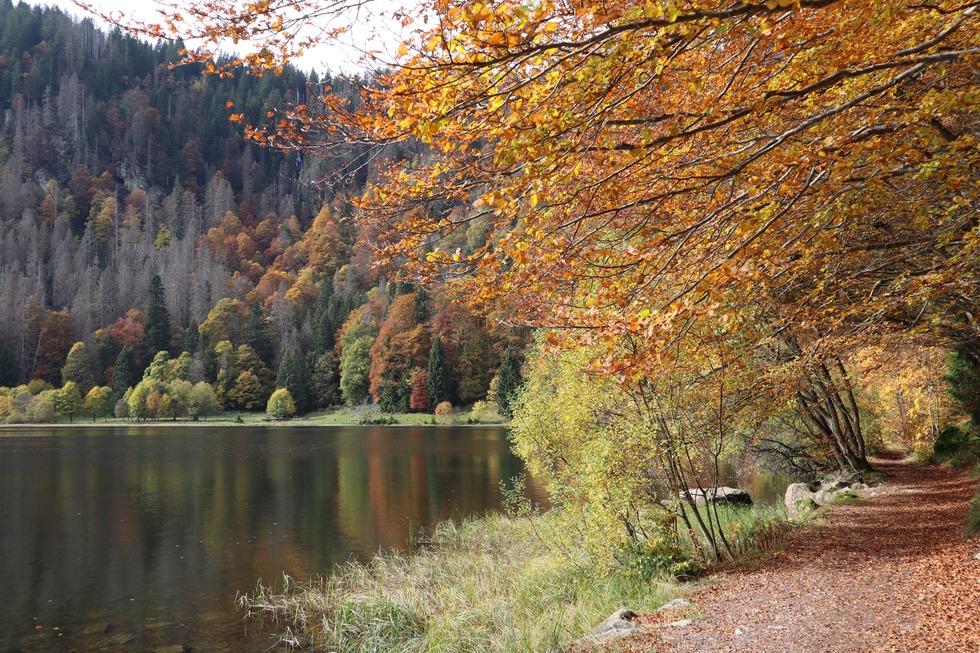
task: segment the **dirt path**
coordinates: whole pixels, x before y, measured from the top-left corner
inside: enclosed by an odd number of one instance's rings
[[[727,574],[691,597],[702,618],[685,627],[658,626],[654,615],[641,616],[651,630],[631,641],[625,650],[637,653],[725,652],[754,653],[813,653],[882,651],[912,653],[980,653],[980,561],[972,557],[980,548],[980,538],[962,538],[963,517],[978,480],[939,467],[907,465],[894,461],[876,460],[874,465],[889,476],[882,486],[868,490],[869,503],[833,507],[825,525],[793,532],[788,547],[762,569]]]

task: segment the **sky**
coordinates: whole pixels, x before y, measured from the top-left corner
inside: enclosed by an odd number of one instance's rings
[[[324,45],[311,50],[294,63],[297,67],[309,71],[340,73],[359,73],[378,65],[364,61],[362,54],[366,49],[379,52],[383,60],[391,61],[401,39],[400,27],[396,21],[384,18],[384,14],[393,11],[400,3],[395,0],[371,0],[366,9],[356,17],[357,21],[353,30],[342,37],[341,42],[335,45]],[[154,0],[125,0],[126,13],[128,17],[150,21],[158,21],[157,9],[162,5]],[[24,0],[30,4],[56,7],[79,18],[90,17],[98,23],[106,24],[81,9],[70,0]],[[122,3],[118,0],[86,0],[95,7],[110,12],[119,10]]]

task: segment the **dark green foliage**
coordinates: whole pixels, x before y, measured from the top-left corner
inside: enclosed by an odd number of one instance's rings
[[[310,380],[311,398],[311,408],[324,408],[340,403],[340,388],[339,384],[340,378],[337,357],[331,350],[319,356],[315,352],[311,352],[306,356],[308,375]]]
[[[317,298],[313,312],[313,327],[314,337],[313,350],[316,354],[321,355],[333,349],[335,342],[336,327],[331,318],[330,307],[333,296],[333,285],[331,280],[325,279],[319,282],[317,287],[318,291]]]
[[[511,403],[521,384],[520,362],[517,355],[512,346],[508,346],[504,353],[497,375],[496,396],[497,403],[500,414],[506,417],[512,417]]]
[[[416,286],[415,293],[415,301],[413,313],[413,319],[416,324],[424,324],[431,318],[431,299],[429,295],[422,286]]]
[[[385,381],[379,402],[379,406],[382,411],[388,413],[404,413],[409,411],[409,407],[411,392],[411,387],[409,381],[409,375],[406,373],[401,374],[397,380],[389,377],[398,372],[393,371],[385,373]]]
[[[17,377],[14,360],[8,349],[4,346],[0,346],[0,387],[10,387],[16,385]]]
[[[150,352],[169,351],[170,347],[171,335],[170,317],[165,304],[163,283],[159,275],[154,275],[151,279],[148,290],[145,308],[144,333],[142,348],[143,352]]]
[[[966,347],[959,347],[949,357],[946,378],[949,388],[948,392],[952,398],[958,402],[969,416],[974,425],[980,426],[980,358],[975,351]]]
[[[141,379],[136,363],[134,354],[132,348],[128,346],[124,346],[121,350],[116,360],[114,372],[112,378],[111,385],[114,397],[121,398],[127,389],[136,385]]]
[[[208,383],[214,383],[217,381],[219,369],[219,362],[217,354],[214,347],[206,341],[206,338],[202,338],[202,359],[204,380]]]
[[[201,338],[198,328],[198,324],[192,319],[184,330],[182,342],[182,351],[186,351],[193,355],[197,353],[200,344]]]
[[[969,537],[980,533],[980,492],[973,499],[968,510],[965,529],[965,535]]]
[[[444,353],[441,337],[437,336],[433,342],[426,371],[427,375],[429,408],[432,412],[439,403],[452,400],[452,390],[450,377]]]
[[[306,367],[300,357],[299,353],[294,350],[289,350],[284,355],[278,371],[276,383],[277,388],[285,388],[294,401],[297,414],[304,414],[310,410],[309,399],[309,384]]]
[[[265,311],[259,303],[255,302],[251,307],[246,325],[242,335],[242,344],[248,345],[266,365],[271,365],[275,354],[268,317]],[[291,392],[298,408],[301,402],[295,394]],[[304,412],[301,408],[299,412]]]

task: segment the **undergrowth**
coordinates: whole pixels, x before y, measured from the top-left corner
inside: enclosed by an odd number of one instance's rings
[[[280,591],[259,584],[254,594],[238,598],[251,621],[263,623],[275,632],[283,643],[345,653],[509,651],[546,651],[587,632],[616,609],[627,605],[636,612],[652,611],[679,591],[676,585],[655,578],[646,580],[634,575],[617,573],[596,577],[587,559],[570,559],[549,550],[542,541],[550,525],[547,515],[530,520],[493,515],[465,520],[462,524],[442,523],[434,531],[425,548],[409,553],[394,551],[377,555],[368,565],[353,562],[336,569],[333,574],[298,587],[287,580]]]

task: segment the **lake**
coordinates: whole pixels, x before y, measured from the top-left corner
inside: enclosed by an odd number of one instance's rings
[[[202,427],[147,426],[61,429],[0,429],[0,585],[6,592],[4,611],[0,611],[0,651],[181,651],[267,651],[274,645],[266,633],[248,633],[234,602],[236,594],[252,591],[258,578],[281,587],[283,572],[300,582],[352,558],[366,559],[379,549],[405,546],[411,533],[440,521],[500,509],[500,481],[522,474],[521,462],[510,453],[505,430],[493,427]],[[540,501],[541,493],[532,485],[529,490]]]

